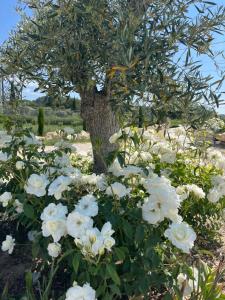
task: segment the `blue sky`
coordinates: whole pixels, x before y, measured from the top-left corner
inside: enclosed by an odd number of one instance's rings
[[[0,12],[0,44],[2,44],[7,38],[10,32],[16,25],[20,18],[18,13],[16,11],[17,0],[0,0],[1,9]],[[219,80],[219,75],[215,67],[210,60],[205,57],[201,57],[201,61],[203,65],[202,69],[204,74],[210,74]],[[36,83],[30,83],[28,87],[24,90],[24,97],[28,99],[35,99],[43,94],[33,91],[36,87]],[[225,50],[225,36],[220,36],[214,44],[214,50],[218,51]],[[221,66],[219,67],[225,68],[225,59],[218,58],[217,63]],[[225,4],[225,0],[213,0],[218,4]],[[225,113],[225,105],[220,107],[219,112]],[[225,85],[221,89],[225,91]]]

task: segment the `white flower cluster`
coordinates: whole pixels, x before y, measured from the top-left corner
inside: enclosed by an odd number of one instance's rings
[[[32,194],[38,197],[42,197],[42,196],[46,195],[46,188],[49,183],[49,180],[48,180],[46,175],[42,174],[40,175],[36,174],[32,174],[28,179],[27,182],[24,187],[25,191],[29,194]]]
[[[145,179],[142,182],[144,187],[149,194],[148,198],[146,198],[142,207],[142,211],[143,219],[147,221],[148,223],[152,224],[156,224],[162,221],[166,218],[176,222],[181,218],[178,215],[178,211],[180,204],[180,199],[176,192],[175,188],[171,185],[169,180],[164,177],[160,177],[156,175],[154,177]]]
[[[223,172],[224,174],[225,172],[225,158],[224,153],[223,155],[220,151],[213,149],[213,150],[209,148],[207,152],[207,154],[208,162],[217,168],[222,170]]]
[[[182,201],[187,199],[190,195],[191,194],[195,196],[196,198],[201,199],[205,198],[205,193],[202,188],[194,184],[188,184],[186,185],[178,186],[176,189],[176,191],[179,196],[181,200]]]
[[[96,300],[96,293],[94,289],[87,283],[82,286],[77,285],[76,281],[73,285],[73,287],[69,288],[66,293],[66,299],[64,300]]]
[[[41,144],[41,143],[36,136],[32,133],[28,134],[30,135],[25,135],[22,139],[18,140],[24,142],[26,146],[35,146],[33,145],[40,146]]]
[[[189,253],[191,248],[194,246],[194,242],[196,239],[196,235],[194,231],[187,223],[183,222],[179,223],[172,223],[169,228],[165,231],[164,235],[171,241],[173,245],[180,249],[185,253]]]
[[[5,131],[0,131],[0,147],[4,147],[8,145],[11,141],[12,140],[12,136],[7,134],[7,132]]]
[[[80,248],[83,255],[88,255],[93,256],[102,255],[106,248],[109,252],[116,241],[111,237],[114,232],[109,222],[105,223],[100,233],[97,227],[93,227],[93,221],[92,217],[95,217],[98,213],[98,205],[95,197],[91,193],[81,198],[75,206],[75,210],[67,215],[68,211],[67,207],[60,203],[58,204],[50,203],[43,211],[41,215],[42,225],[42,233],[44,237],[52,236],[54,243],[49,244],[48,249],[49,254],[53,257],[57,257],[61,251],[61,247],[59,243],[60,239],[67,234],[73,237],[77,246]]]
[[[219,118],[213,118],[209,119],[206,123],[206,127],[207,127],[216,132],[223,128],[224,128],[225,124],[223,120]]]
[[[12,195],[11,192],[4,192],[0,197],[0,203],[1,203],[3,207],[7,207],[9,203],[12,199]]]
[[[212,178],[212,181],[213,187],[210,189],[208,194],[207,197],[210,202],[214,203],[218,202],[221,198],[225,196],[225,175],[217,175]]]
[[[40,175],[36,174],[33,174],[28,178],[27,182],[24,187],[25,191],[29,194],[32,194],[38,197],[42,197],[46,195],[46,188],[49,183],[49,181],[46,175],[42,174]],[[69,185],[71,184],[72,180],[70,177],[61,175],[61,176],[57,177],[50,185],[48,189],[48,195],[50,196],[54,196],[56,200],[58,200],[62,197],[62,193],[67,190],[69,190]]]
[[[3,162],[7,162],[10,158],[11,160],[11,155],[10,155],[6,152],[0,151],[0,161]]]
[[[187,224],[183,222],[181,216],[179,216],[178,211],[181,202],[179,197],[176,192],[176,188],[172,187],[169,180],[163,177],[154,176],[154,177],[143,180],[143,185],[148,193],[150,194],[148,198],[146,198],[142,207],[142,215],[144,220],[151,224],[155,225],[162,221],[166,218],[170,219],[172,223],[169,228],[165,231],[164,235],[171,241],[173,245],[180,249],[185,253],[189,253],[194,244],[196,237],[194,230]]]
[[[12,253],[14,249],[15,244],[15,240],[11,235],[7,235],[6,238],[6,240],[2,242],[2,246],[1,247],[2,251],[6,252],[6,250],[9,254],[13,254]]]
[[[68,212],[68,208],[60,203],[58,204],[50,203],[43,211],[41,215],[42,225],[42,233],[44,237],[47,237],[52,236],[54,242],[57,243],[61,238],[67,234],[66,225],[66,215]]]
[[[114,183],[107,187],[106,192],[107,195],[112,196],[116,196],[117,198],[121,198],[129,195],[131,189],[129,188],[125,188],[127,187],[119,182],[114,182]]]

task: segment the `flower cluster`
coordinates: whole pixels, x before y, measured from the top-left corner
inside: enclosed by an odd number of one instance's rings
[[[167,130],[165,135],[156,131],[154,127],[146,129],[126,127],[111,137],[109,142],[118,144],[118,150],[109,163],[107,174],[95,174],[90,171],[91,164],[77,155],[67,143],[58,143],[57,149],[49,153],[35,136],[26,132],[16,133],[11,137],[6,136],[0,153],[2,182],[0,186],[0,198],[1,208],[10,217],[16,218],[24,228],[29,230],[28,239],[44,262],[51,257],[55,263],[59,262],[70,275],[73,282],[75,274],[80,285],[76,284],[65,293],[66,300],[79,299],[96,300],[95,288],[100,298],[109,295],[116,298],[125,293],[130,296],[149,292],[148,288],[142,286],[143,275],[149,287],[154,280],[154,271],[162,278],[171,273],[170,266],[165,267],[168,253],[174,253],[185,261],[187,254],[192,255],[199,247],[194,248],[199,233],[208,221],[225,208],[224,198],[225,194],[225,160],[217,151],[209,150],[202,156],[196,156],[196,148],[192,147],[191,137],[187,136],[186,131],[183,127]],[[2,245],[2,250],[12,254],[15,244],[15,239],[8,235]],[[189,280],[182,272],[178,278],[181,285],[188,281],[185,295],[190,292]],[[151,267],[156,265],[153,272]]]

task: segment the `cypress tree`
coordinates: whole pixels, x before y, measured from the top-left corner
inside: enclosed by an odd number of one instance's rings
[[[44,110],[43,108],[39,108],[38,113],[38,134],[39,136],[43,136],[44,130]]]

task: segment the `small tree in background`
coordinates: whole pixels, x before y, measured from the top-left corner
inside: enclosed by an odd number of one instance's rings
[[[44,130],[44,110],[43,108],[39,108],[38,115],[38,134],[39,136],[43,136]]]

